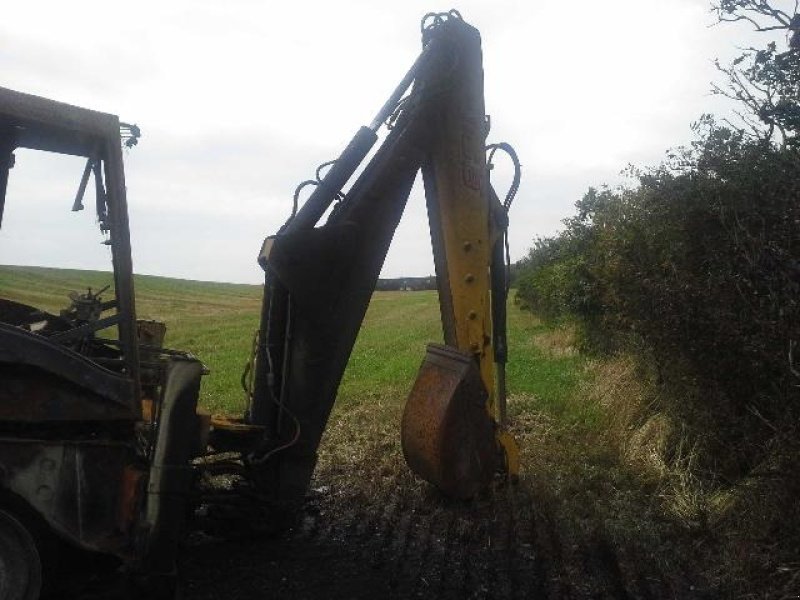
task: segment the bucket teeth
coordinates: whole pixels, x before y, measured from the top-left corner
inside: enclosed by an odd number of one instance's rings
[[[472,355],[448,346],[432,344],[427,347],[427,352],[407,401],[403,415],[401,429],[402,448],[407,463],[413,471],[449,496],[460,498],[469,498],[488,485],[498,465],[498,450],[495,438],[495,425],[486,407],[488,395]]]

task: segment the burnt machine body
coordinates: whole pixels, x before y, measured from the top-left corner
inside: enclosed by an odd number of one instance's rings
[[[122,130],[130,141],[135,131],[115,117],[0,88],[0,220],[8,201],[6,193],[15,168],[25,168],[26,150],[58,153],[86,158],[83,176],[77,178],[73,210],[82,210],[88,184],[93,178],[96,216],[106,246],[110,246],[113,270],[102,293],[72,293],[68,308],[57,314],[6,298],[0,298],[0,567],[5,575],[0,581],[0,598],[14,600],[38,597],[44,574],[59,561],[46,551],[59,543],[115,556],[157,579],[174,578],[174,543],[178,540],[192,482],[190,458],[205,451],[200,441],[201,428],[195,411],[203,365],[186,353],[164,353],[158,344],[158,324],[136,321],[122,150]]]
[[[0,598],[37,598],[46,562],[41,539],[53,537],[66,544],[117,556],[155,590],[171,594],[178,543],[189,515],[212,531],[229,530],[236,520],[251,529],[265,522],[268,529],[303,501],[316,463],[317,451],[344,371],[394,233],[418,172],[423,175],[441,311],[444,344],[430,346],[407,402],[402,424],[403,450],[410,468],[448,495],[465,498],[485,487],[497,473],[514,476],[518,468],[516,445],[504,428],[506,259],[503,251],[509,204],[519,182],[519,164],[509,196],[501,203],[490,185],[485,142],[489,127],[484,106],[480,35],[455,12],[428,15],[421,55],[368,127],[362,128],[324,175],[300,185],[315,185],[304,205],[296,208],[280,231],[266,239],[257,259],[266,272],[261,322],[251,368],[248,411],[241,419],[209,418],[196,410],[203,365],[188,353],[162,348],[164,325],[136,319],[122,152],[123,143],[134,144],[139,130],[107,115],[0,88],[0,224],[18,148],[74,155],[87,159],[72,210],[81,210],[86,189],[93,180],[96,216],[112,255],[111,299],[104,301],[98,291],[72,295],[70,307],[57,315],[8,299],[0,299],[0,567],[13,575],[0,582]],[[221,474],[237,479],[225,491],[204,489],[201,478]],[[390,130],[348,191],[344,186],[370,154],[385,122]]]

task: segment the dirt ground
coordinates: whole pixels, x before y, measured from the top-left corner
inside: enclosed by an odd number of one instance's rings
[[[702,545],[663,514],[656,490],[647,488],[586,436],[551,427],[546,417],[530,413],[518,416],[515,434],[524,445],[522,475],[517,483],[499,482],[481,497],[466,502],[447,499],[412,474],[403,461],[392,411],[376,419],[376,408],[356,408],[330,425],[311,492],[294,525],[279,536],[226,540],[193,533],[180,551],[180,572],[185,600],[416,598],[533,599],[669,599],[715,598],[719,596],[701,582],[694,550]],[[110,598],[94,584],[95,595],[72,594],[71,599]]]
[[[267,598],[554,598],[683,598],[702,597],[688,578],[663,577],[650,557],[615,548],[595,522],[577,537],[563,532],[560,524],[537,499],[526,478],[514,485],[501,485],[482,498],[466,503],[449,501],[428,488],[393,486],[391,480],[377,490],[336,489],[335,485],[321,485],[308,502],[298,526],[276,539],[228,542],[195,537],[187,547],[182,564],[186,598],[201,600]]]

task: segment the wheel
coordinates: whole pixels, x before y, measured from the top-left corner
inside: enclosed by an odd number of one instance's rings
[[[38,600],[41,591],[42,579],[42,569],[40,556],[34,538],[22,524],[13,516],[0,508],[0,600]]]

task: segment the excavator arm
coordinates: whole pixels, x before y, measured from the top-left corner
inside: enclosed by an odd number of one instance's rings
[[[403,450],[410,468],[451,496],[469,497],[486,485],[497,471],[512,475],[517,471],[517,449],[502,420],[504,400],[506,266],[503,245],[507,212],[488,182],[485,142],[488,126],[484,105],[480,33],[453,12],[431,16],[432,23],[423,29],[423,52],[368,128],[363,126],[325,175],[312,182],[316,187],[302,207],[296,209],[278,233],[266,239],[258,259],[265,271],[265,284],[254,371],[254,384],[245,427],[254,441],[246,454],[246,462],[260,489],[277,505],[294,505],[304,497],[316,463],[317,450],[336,397],[337,391],[392,239],[418,171],[423,173],[445,345],[430,345],[406,405],[402,425]],[[377,131],[386,121],[391,126],[387,136],[345,195],[341,190],[378,141]]]
[[[264,243],[258,259],[266,276],[247,415],[240,421],[215,420],[209,437],[207,416],[196,411],[203,365],[188,353],[162,348],[164,324],[136,319],[121,144],[134,144],[139,131],[115,117],[0,88],[0,221],[14,149],[27,148],[80,156],[87,160],[72,208],[80,211],[90,178],[94,176],[98,220],[111,245],[115,300],[103,304],[97,292],[73,297],[73,306],[60,317],[6,299],[0,327],[0,399],[4,432],[0,445],[0,562],[11,581],[25,582],[24,597],[39,597],[40,550],[72,545],[118,557],[150,591],[146,597],[166,597],[174,586],[177,548],[189,514],[210,533],[235,533],[242,524],[250,531],[287,524],[282,516],[302,502],[315,467],[318,447],[386,255],[418,172],[423,173],[445,344],[430,344],[402,418],[402,446],[409,467],[448,495],[472,497],[498,473],[517,473],[517,448],[504,426],[505,309],[507,290],[505,240],[508,207],[515,188],[501,203],[489,182],[485,143],[488,127],[484,106],[480,35],[454,12],[432,15],[423,31],[423,52],[367,128],[361,128],[323,177],[318,169],[313,191],[301,208],[297,201],[288,222]],[[120,338],[93,339],[95,330],[114,325]],[[372,155],[384,122],[390,130]],[[364,162],[368,161],[346,193],[341,192]],[[77,340],[96,341],[77,350],[69,346]],[[99,318],[104,309],[116,309],[114,316]]]

